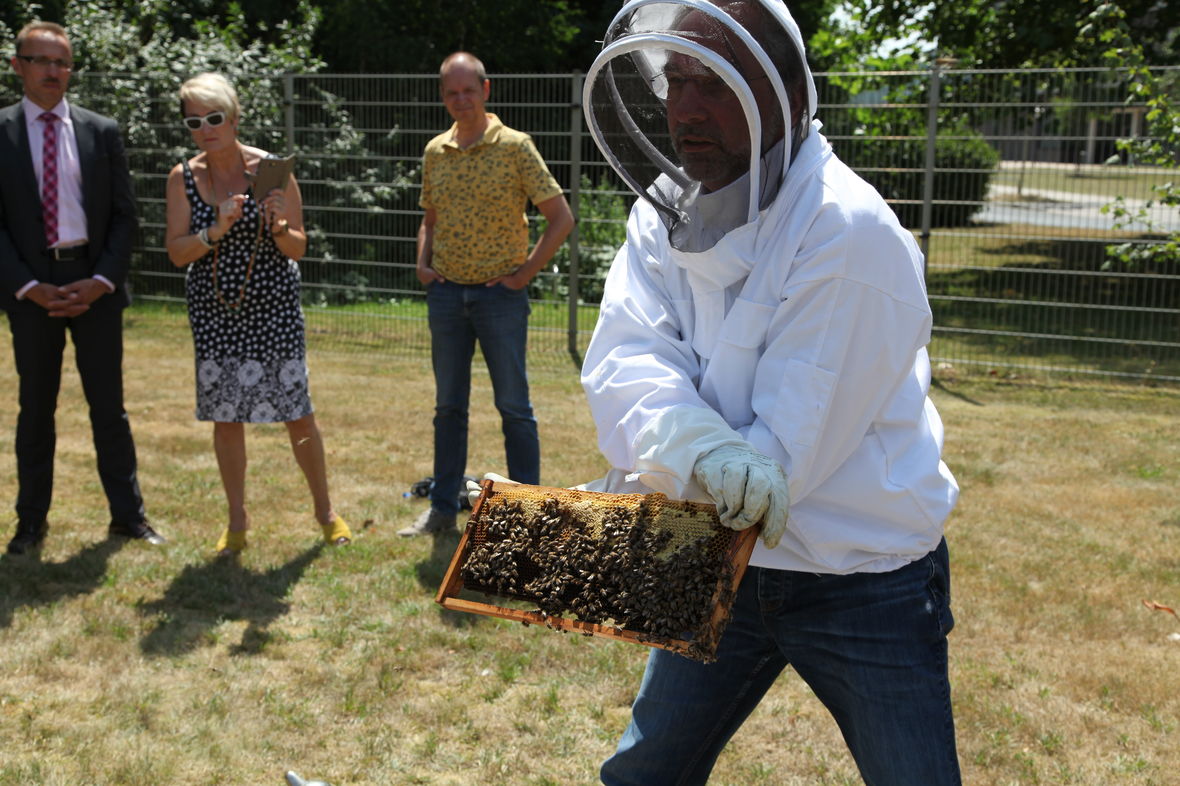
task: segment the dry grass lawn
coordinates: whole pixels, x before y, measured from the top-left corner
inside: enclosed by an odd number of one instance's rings
[[[149,514],[170,542],[162,549],[105,540],[106,514],[76,374],[69,368],[59,408],[58,476],[49,539],[40,560],[0,558],[0,786],[107,784],[276,784],[288,768],[335,784],[590,784],[625,724],[645,656],[644,648],[443,611],[432,600],[457,538],[405,540],[395,535],[426,503],[402,497],[412,482],[430,473],[433,385],[425,359],[362,353],[312,351],[312,390],[328,448],[334,499],[358,536],[347,550],[321,549],[307,494],[280,426],[249,429],[249,495],[255,530],[240,564],[209,559],[225,514],[208,425],[194,422],[190,340],[182,319],[130,312],[127,323],[127,395]],[[946,456],[964,491],[949,528],[957,627],[950,640],[961,763],[968,784],[1172,784],[1180,781],[1180,619],[1142,605],[1145,599],[1180,608],[1180,391],[1090,385],[1049,387],[944,377],[934,395],[948,428]],[[854,784],[860,781],[830,718],[797,678],[787,673],[723,754],[713,784]],[[593,477],[604,469],[574,373],[541,372],[533,380],[544,451],[543,483],[567,485]],[[15,499],[13,436],[16,384],[7,334],[0,342],[0,504]],[[503,471],[499,431],[486,378],[477,375],[470,472]]]

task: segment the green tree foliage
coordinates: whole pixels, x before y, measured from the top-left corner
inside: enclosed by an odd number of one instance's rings
[[[329,73],[432,73],[447,54],[461,48],[477,53],[493,73],[562,73],[589,68],[609,23],[622,5],[622,0],[362,0],[310,0],[323,19],[316,27],[312,49]],[[291,0],[175,0],[153,10],[152,24],[161,24],[183,39],[195,36],[200,20],[236,18],[244,31],[254,41],[281,47],[285,21],[302,14],[303,3],[293,6]],[[811,49],[816,46],[815,36],[829,36],[834,29],[833,12],[842,0],[794,0],[788,4]],[[0,0],[0,21],[14,29],[32,16],[62,22],[72,0],[44,0],[40,4],[14,0]],[[876,48],[877,42],[850,42],[855,60]],[[106,5],[131,13],[142,4],[133,0],[113,0]],[[812,59],[817,68],[828,67],[822,59]]]
[[[579,254],[578,299],[580,304],[597,304],[601,302],[606,275],[613,260],[626,235],[625,224],[633,197],[629,191],[619,191],[607,180],[597,185],[584,173],[581,178],[578,210]],[[551,270],[559,275],[552,277],[536,277],[530,285],[530,296],[539,299],[567,300],[570,295],[571,253],[570,244],[563,244],[551,261]]]
[[[901,39],[911,58],[934,46],[939,54],[955,56],[961,66],[995,68],[1050,67],[1069,62],[1079,65],[1094,65],[1098,62],[1075,63],[1077,21],[1088,16],[1095,6],[1095,0],[961,0],[954,2],[931,2],[927,0],[849,0],[846,6],[852,20],[853,38],[877,43]],[[1140,47],[1146,60],[1154,65],[1180,64],[1180,4],[1170,0],[1123,0],[1124,26]],[[841,48],[829,42],[822,50],[848,64],[862,62],[853,48]]]
[[[579,12],[563,0],[344,0],[320,0],[325,20],[316,42],[334,71],[353,73],[428,73],[436,71],[443,58],[453,50],[469,50],[481,58],[490,72],[550,72],[563,70],[565,55],[578,34]]]
[[[604,29],[622,3],[595,0],[354,0],[312,0],[324,20],[316,28],[314,49],[330,73],[432,73],[445,56],[458,48],[474,51],[496,73],[563,72],[586,68],[598,50]],[[281,24],[294,14],[290,0],[176,0],[160,10],[157,20],[182,37],[192,37],[198,19],[239,17],[253,40],[277,44]],[[63,22],[69,0],[45,0],[37,5],[18,0],[0,0],[0,21],[15,29],[30,16]],[[119,5],[129,9],[137,5],[136,0],[120,0]]]
[[[448,53],[462,48],[478,55],[492,73],[562,73],[587,69],[598,52],[609,22],[622,6],[621,0],[610,2],[597,0],[446,0],[318,0],[326,18],[316,39],[317,50],[335,72],[388,73],[432,73]],[[789,4],[805,38],[824,28],[839,0],[806,0]]]
[[[242,141],[273,152],[315,150],[317,155],[301,155],[296,169],[306,204],[330,210],[306,215],[310,241],[304,280],[326,282],[326,287],[309,287],[306,291],[311,299],[349,300],[368,284],[362,272],[337,262],[330,236],[357,232],[366,215],[355,208],[377,209],[408,184],[406,173],[386,160],[366,156],[365,140],[335,95],[318,88],[313,80],[300,80],[293,100],[311,107],[310,120],[298,120],[304,136],[290,139],[286,122],[289,90],[285,75],[310,75],[322,70],[326,63],[313,53],[313,39],[322,15],[309,0],[286,6],[290,17],[266,29],[267,39],[254,37],[259,25],[250,23],[238,3],[225,4],[226,16],[194,17],[184,10],[200,4],[198,0],[187,4],[156,0],[98,2],[79,0],[67,4],[62,20],[69,31],[78,67],[71,81],[71,101],[118,119],[123,129],[140,202],[142,223],[148,232],[163,224],[163,177],[176,162],[195,153],[189,133],[179,124],[178,87],[188,77],[207,71],[221,72],[237,89],[242,106]],[[166,260],[149,258],[142,264],[168,269]],[[0,21],[0,35],[11,41],[15,32]],[[31,6],[19,25],[41,9]],[[146,280],[137,283],[142,291],[151,286]],[[13,98],[20,93],[13,81]]]
[[[818,71],[877,70],[909,70],[928,60],[928,51],[931,47],[930,40],[918,20],[905,16],[890,17],[888,25],[878,4],[865,0],[849,0],[841,5],[842,14],[828,16],[827,21],[811,29],[803,28],[803,32],[808,41],[808,53],[812,68]]]
[[[1176,171],[1180,166],[1180,83],[1175,73],[1161,74],[1148,68],[1148,58],[1120,3],[1099,3],[1081,28],[1078,38],[1081,48],[1098,53],[1104,62],[1114,68],[1131,69],[1128,100],[1146,104],[1146,137],[1120,141],[1120,149],[1132,154],[1138,163]],[[1180,270],[1180,232],[1173,232],[1157,244],[1118,244],[1107,248],[1110,262],[1140,270]],[[1147,215],[1150,202],[1140,209],[1132,209],[1120,198],[1105,208],[1123,227],[1135,223],[1151,225]],[[1158,203],[1180,210],[1180,182],[1174,180],[1156,187]]]
[[[825,102],[847,106],[847,110],[822,116],[825,135],[842,140],[834,143],[841,159],[856,170],[888,200],[904,226],[915,229],[922,225],[928,133],[927,101],[931,75],[918,72],[908,75],[856,71],[828,74],[826,78]],[[988,185],[1000,156],[971,125],[970,118],[944,106],[939,112],[935,147],[931,226],[959,226],[967,224],[986,197]],[[872,97],[872,104],[858,104],[859,97]],[[942,94],[946,95],[952,88],[943,80]]]
[[[70,86],[71,99],[86,107],[119,119],[129,149],[165,148],[174,161],[191,148],[191,139],[178,121],[177,90],[184,79],[207,70],[221,73],[237,87],[243,108],[244,134],[259,136],[244,140],[271,150],[282,150],[284,96],[279,78],[286,73],[315,73],[325,64],[312,53],[311,42],[320,13],[306,0],[299,0],[291,19],[280,24],[274,44],[250,38],[240,7],[232,3],[229,16],[198,19],[182,16],[189,33],[178,32],[174,5],[166,0],[143,0],[137,3],[70,2],[62,20],[70,35],[76,63]],[[343,138],[348,139],[347,116],[338,113],[333,117],[344,124]],[[10,41],[15,34],[0,22],[0,33]],[[154,164],[132,160],[133,169]]]

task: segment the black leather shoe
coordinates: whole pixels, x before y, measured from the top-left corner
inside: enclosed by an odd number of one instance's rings
[[[18,555],[24,554],[41,546],[46,536],[49,527],[45,520],[36,523],[18,522],[15,535],[7,546],[7,554]]]
[[[132,523],[120,522],[112,522],[109,527],[109,535],[141,540],[152,545],[159,545],[165,543],[166,539],[155,531],[146,520]]]

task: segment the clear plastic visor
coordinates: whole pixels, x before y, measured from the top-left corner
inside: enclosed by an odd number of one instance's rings
[[[658,210],[678,247],[693,251],[706,250],[727,230],[754,220],[776,194],[789,160],[789,105],[781,77],[756,41],[719,8],[705,3],[659,3],[660,22],[678,29],[640,33],[618,25],[588,73],[584,93],[586,115],[593,138],[624,182]],[[696,222],[694,231],[685,233],[679,225]]]

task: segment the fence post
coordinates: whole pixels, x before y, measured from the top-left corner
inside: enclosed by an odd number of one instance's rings
[[[283,78],[284,92],[285,132],[286,136],[286,151],[288,155],[295,152],[295,123],[294,100],[294,74],[286,73]]]
[[[945,60],[941,57],[934,60],[928,91],[928,107],[927,132],[920,233],[920,245],[923,256],[923,276],[925,276],[929,252],[929,240],[931,233],[934,173],[936,158],[937,124],[940,89],[941,70]]]
[[[578,358],[577,340],[580,267],[580,232],[577,218],[580,214],[580,183],[582,163],[582,87],[585,75],[575,70],[571,76],[571,103],[570,126],[571,147],[570,154],[570,206],[575,219],[575,224],[568,237],[569,259],[567,347],[571,357]]]

